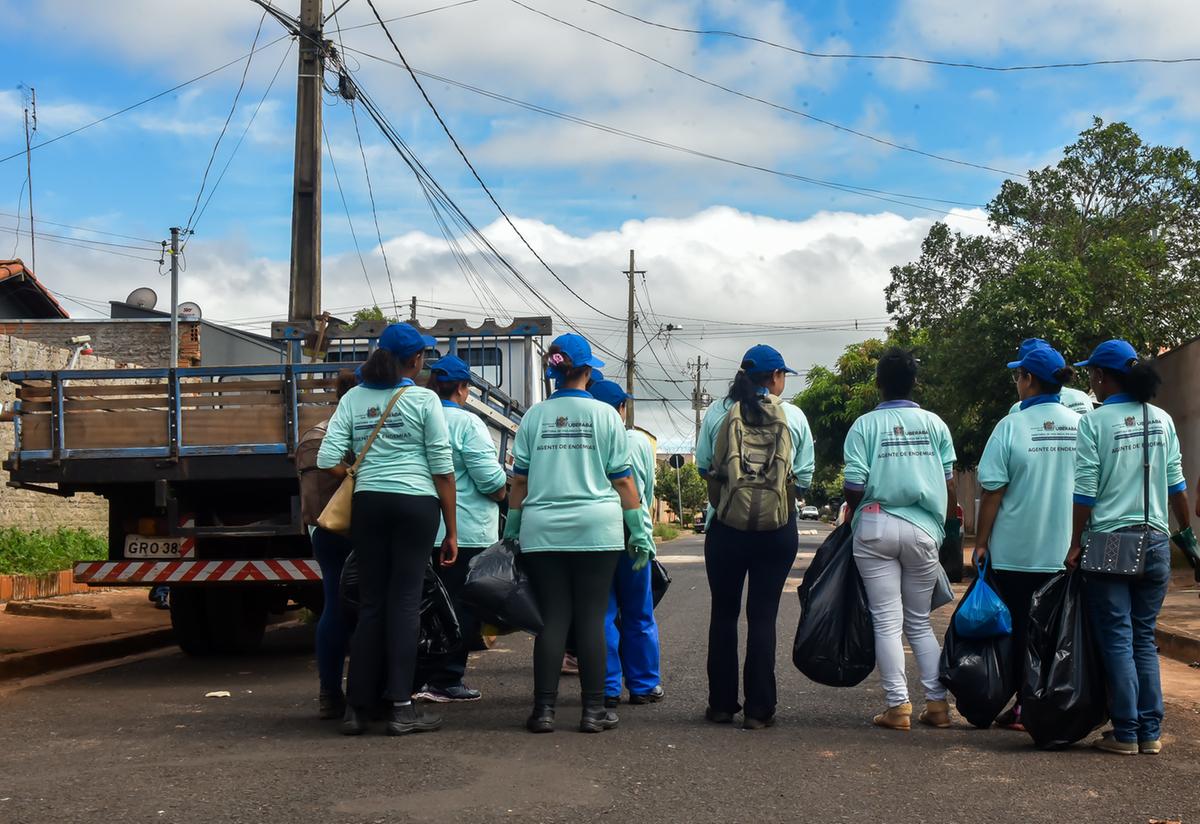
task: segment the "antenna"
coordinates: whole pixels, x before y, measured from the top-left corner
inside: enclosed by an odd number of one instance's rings
[[[23,113],[26,144],[27,174],[27,179],[30,219],[30,268],[36,274],[37,269],[34,224],[33,195],[33,187],[31,167],[31,150],[32,135],[37,132],[36,92],[33,87],[26,87],[23,83],[19,87],[22,93],[22,97],[26,99]]]
[[[140,287],[131,292],[124,302],[128,305],[143,309],[154,309],[157,303],[157,295],[155,291],[148,287]]]

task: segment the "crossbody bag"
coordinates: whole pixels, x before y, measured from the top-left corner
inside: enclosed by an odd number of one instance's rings
[[[1143,484],[1144,522],[1139,531],[1097,532],[1090,531],[1086,533],[1080,567],[1086,574],[1139,579],[1144,573],[1146,551],[1148,547],[1151,528],[1149,520],[1149,501],[1150,461],[1148,431],[1148,407],[1143,403]]]
[[[364,459],[391,413],[396,404],[408,387],[406,386],[399,389],[392,397],[356,459],[317,519],[317,525],[328,531],[343,535],[349,535],[351,526],[352,499],[355,487],[355,477]]]

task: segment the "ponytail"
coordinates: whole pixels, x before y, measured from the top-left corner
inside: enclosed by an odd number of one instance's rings
[[[1071,366],[1067,365],[1052,374],[1056,382],[1048,382],[1031,373],[1026,372],[1038,386],[1041,390],[1036,394],[1047,395],[1056,395],[1061,393],[1064,385],[1069,383],[1074,379],[1075,371]]]
[[[370,355],[361,368],[363,383],[379,386],[385,386],[389,387],[397,385],[403,377],[402,372],[403,365],[400,358],[387,349],[377,347]]]
[[[552,344],[547,351],[543,359],[546,371],[559,381],[564,383],[577,381],[582,377],[586,370],[591,370],[589,366],[575,367],[570,356],[563,352],[558,345]]]
[[[1127,372],[1123,373],[1107,370],[1113,374],[1124,392],[1130,395],[1137,401],[1141,403],[1147,403],[1155,397],[1162,381],[1157,369],[1155,360],[1139,358],[1130,362]]]

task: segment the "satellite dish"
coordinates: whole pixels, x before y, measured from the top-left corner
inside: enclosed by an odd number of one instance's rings
[[[180,318],[192,320],[200,320],[202,317],[201,307],[196,303],[191,301],[178,304],[178,314]]]
[[[144,309],[152,309],[156,306],[157,300],[157,294],[153,289],[146,287],[140,287],[130,293],[125,302],[128,305]]]

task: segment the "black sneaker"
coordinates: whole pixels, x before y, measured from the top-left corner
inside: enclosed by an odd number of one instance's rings
[[[404,704],[395,704],[392,708],[386,730],[388,735],[403,735],[412,733],[429,732],[439,730],[443,722],[440,716],[419,711],[412,701]]]
[[[718,724],[731,724],[734,719],[734,714],[727,712],[717,711],[708,706],[705,711],[705,720]]]
[[[319,718],[322,720],[331,720],[343,717],[346,707],[344,694],[340,692],[331,692],[321,691],[319,694]]]
[[[360,735],[367,731],[368,725],[368,715],[366,711],[348,704],[346,707],[343,721],[340,726],[340,730],[343,735]]]
[[[648,693],[631,693],[629,697],[629,703],[632,705],[642,705],[660,702],[665,696],[665,690],[660,684]]]
[[[432,686],[427,684],[413,696],[415,700],[437,703],[472,702],[480,700],[482,696],[481,692],[459,683],[459,684],[443,687]]]
[[[606,695],[604,699],[604,707],[607,709],[615,709],[619,706],[620,700],[620,696],[608,696]]]
[[[612,709],[602,706],[586,706],[583,711],[579,728],[582,733],[598,733],[618,727],[619,719],[617,713]]]
[[[773,714],[765,718],[757,718],[746,714],[743,718],[742,730],[761,730],[775,726],[775,715]]]
[[[532,713],[526,723],[526,728],[531,732],[537,734],[551,733],[554,732],[555,713],[555,708],[553,704],[536,704]]]

